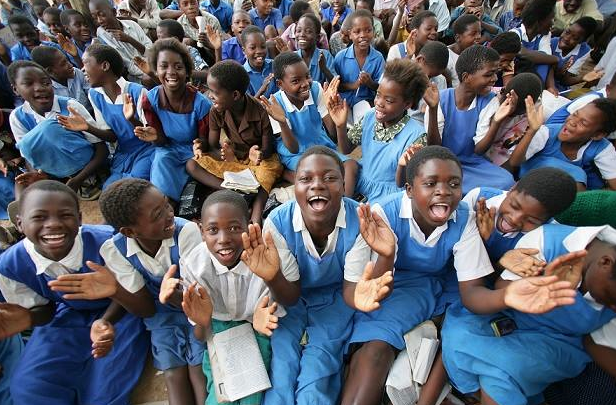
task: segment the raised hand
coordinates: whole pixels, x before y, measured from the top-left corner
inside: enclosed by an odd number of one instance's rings
[[[323,97],[326,102],[326,103],[333,98],[335,98],[338,94],[338,90],[340,82],[340,76],[334,76],[336,77],[332,78],[331,82],[325,84],[323,88]]]
[[[560,281],[565,281],[570,283],[571,288],[577,289],[577,288],[583,277],[583,269],[587,253],[586,249],[565,254],[558,257],[546,266],[544,274],[547,276],[557,276]]]
[[[242,239],[244,250],[241,255],[241,259],[248,267],[252,272],[267,282],[272,281],[280,270],[280,259],[271,234],[270,232],[265,232],[262,238],[261,227],[257,224],[250,224],[248,228],[248,233],[244,232],[242,235]]]
[[[145,75],[149,75],[153,72],[152,71],[147,60],[144,58],[140,56],[134,56],[133,60],[138,69],[140,69]]]
[[[17,304],[4,303],[0,303],[0,339],[4,339],[28,329],[32,326],[32,320],[29,310]]]
[[[182,308],[187,317],[198,325],[205,327],[210,326],[213,310],[213,305],[210,297],[205,289],[199,286],[195,282],[187,288],[183,293]]]
[[[277,308],[277,303],[272,301],[272,302],[269,306],[269,296],[264,296],[260,301],[255,309],[253,316],[253,329],[258,332],[269,337],[272,336],[273,332],[278,326],[278,317],[274,314]]]
[[[408,163],[414,154],[418,152],[422,147],[423,149],[423,145],[419,144],[413,144],[406,149],[400,157],[398,161],[398,165],[401,166],[405,167]]]
[[[244,11],[248,12],[249,11],[253,8],[253,5],[251,0],[243,0],[242,3],[241,7]]]
[[[58,122],[66,129],[73,131],[87,131],[89,126],[85,118],[80,115],[74,108],[68,106],[68,110],[70,114],[69,116],[58,115],[57,118]]]
[[[278,36],[274,38],[274,42],[277,50],[279,53],[289,52],[290,51],[287,44],[281,37]]]
[[[237,159],[230,143],[228,142],[224,142],[221,146],[221,160],[228,162],[237,162]]]
[[[364,312],[370,312],[379,308],[381,300],[386,297],[390,290],[390,286],[393,281],[393,276],[391,271],[386,272],[381,276],[377,278],[373,278],[374,262],[368,262],[365,267],[361,279],[356,283],[353,299],[353,301],[355,308]]]
[[[209,42],[215,50],[216,49],[220,49],[222,46],[222,39],[221,34],[210,25],[206,25],[206,35]]]
[[[82,273],[66,274],[58,276],[56,280],[49,281],[48,284],[52,291],[56,291],[64,293],[63,298],[69,300],[83,299],[88,300],[94,300],[112,297],[117,291],[118,284],[112,272],[106,267],[87,260],[86,265],[94,272],[86,273]]]
[[[198,138],[193,140],[193,144],[192,148],[194,156],[195,159],[199,159],[203,156],[202,145],[202,141]]]
[[[261,96],[259,100],[261,104],[265,109],[268,114],[276,121],[280,123],[286,122],[286,116],[284,110],[272,94],[268,100],[265,96]]]
[[[153,142],[157,140],[158,136],[157,132],[155,128],[148,126],[144,126],[146,127],[135,127],[134,132],[137,137],[141,140],[145,142]]]
[[[520,248],[514,249],[508,251],[500,258],[498,263],[504,268],[522,277],[538,276],[542,272],[546,264],[545,262],[534,257],[534,255],[538,254],[540,250],[527,248]]]
[[[170,299],[178,288],[181,282],[180,279],[174,277],[177,271],[177,265],[171,265],[168,270],[163,277],[161,284],[159,295],[159,300],[162,304],[166,304]]]
[[[254,165],[258,165],[261,163],[262,159],[262,151],[261,151],[259,146],[258,145],[254,145],[249,149],[248,158],[249,156],[249,161]]]
[[[541,105],[536,106],[530,94],[525,100],[527,120],[528,121],[529,129],[534,132],[535,132],[543,125],[544,121],[544,116],[543,109]]]
[[[409,37],[408,37],[406,42],[405,43],[405,47],[407,55],[407,59],[408,58],[412,60],[414,57],[416,50],[416,40],[418,32],[418,29],[414,29],[409,33]]]
[[[347,102],[338,95],[336,94],[335,96],[329,99],[326,104],[329,115],[336,127],[341,127],[346,126],[348,117],[349,109]]]
[[[429,83],[423,96],[423,99],[430,108],[435,108],[438,106],[440,99],[440,95],[438,87],[435,83]]]
[[[91,326],[90,336],[92,343],[92,354],[95,359],[104,357],[112,350],[115,336],[115,327],[109,322],[102,319],[97,319]]]
[[[518,101],[518,97],[515,90],[511,90],[506,96],[505,100],[500,105],[494,115],[493,120],[499,123],[503,121],[507,117],[511,115],[515,111]]]
[[[481,238],[485,243],[490,237],[490,236],[494,230],[495,225],[495,221],[496,211],[495,207],[487,208],[485,198],[481,198],[477,201],[476,210],[476,222]]]
[[[371,212],[369,204],[361,204],[357,209],[360,225],[360,233],[372,250],[381,256],[386,257],[394,256],[396,240],[392,231],[384,220],[375,212]]]
[[[130,121],[134,118],[135,114],[135,108],[134,101],[132,97],[129,93],[124,93],[123,96],[123,114],[126,119],[126,120]]]
[[[559,281],[557,276],[542,276],[540,277],[529,277],[514,281],[505,288],[504,302],[509,307],[526,313],[539,314],[548,312],[559,306],[570,305],[575,302],[576,290],[573,289],[568,281]]]
[[[78,50],[75,44],[71,41],[65,36],[63,34],[59,33],[57,36],[58,43],[62,49],[70,55],[74,57],[78,56]]]

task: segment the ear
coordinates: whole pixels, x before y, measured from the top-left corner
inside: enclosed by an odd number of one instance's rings
[[[111,67],[110,68],[110,63],[107,61],[103,61],[101,65],[102,70],[106,72],[110,71]]]
[[[603,272],[605,272],[608,277],[611,277],[616,261],[616,257],[613,253],[613,248],[610,253],[606,253],[599,257],[597,264],[599,269]]]
[[[425,58],[423,54],[420,54],[415,57],[415,62],[422,66],[425,65]]]
[[[126,237],[129,238],[135,238],[133,237],[137,234],[134,231],[131,227],[120,227],[119,232],[120,233]]]
[[[595,141],[599,141],[607,136],[607,133],[603,132],[597,132],[595,135],[590,138],[591,140]]]
[[[242,94],[239,91],[235,90],[234,90],[232,94],[233,100],[237,101],[241,99],[242,98]]]
[[[22,226],[22,219],[20,214],[17,214],[16,217],[16,227],[21,234],[25,234],[24,233]]]
[[[16,96],[19,96],[19,94],[17,89],[15,85],[11,85],[13,92]]]
[[[412,195],[413,189],[412,183],[407,183],[409,182],[405,183],[405,190],[408,198],[412,199]]]
[[[281,89],[282,80],[278,79],[276,79],[276,84],[279,89]]]
[[[465,82],[469,77],[470,76],[468,72],[464,72],[460,78],[460,82]]]

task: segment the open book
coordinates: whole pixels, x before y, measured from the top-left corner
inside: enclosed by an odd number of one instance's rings
[[[250,395],[271,388],[271,383],[262,358],[251,323],[246,323],[213,335],[209,333],[207,337],[207,346],[214,382],[216,397],[218,402],[228,402],[235,401]]]
[[[251,170],[247,168],[239,172],[235,172],[225,171],[223,174],[223,181],[221,185],[224,188],[233,190],[245,193],[257,193],[260,185]]]

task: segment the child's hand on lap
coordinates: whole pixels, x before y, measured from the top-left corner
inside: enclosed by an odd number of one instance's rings
[[[161,284],[159,295],[159,301],[164,304],[168,302],[178,288],[181,282],[180,279],[172,277],[177,273],[177,265],[172,265],[168,270],[163,277]]]
[[[90,335],[92,343],[92,354],[95,359],[104,357],[112,350],[115,336],[115,328],[110,322],[103,319],[97,319],[92,325]]]
[[[569,282],[572,288],[576,289],[581,281],[585,259],[584,259],[587,254],[587,250],[582,250],[580,251],[572,252],[558,257],[547,265],[544,272],[545,276],[557,276],[560,281],[565,281]]]
[[[377,278],[373,278],[374,262],[368,262],[365,267],[361,278],[357,283],[355,287],[353,299],[355,308],[364,312],[370,312],[376,310],[380,307],[380,301],[387,296],[390,290],[390,286],[393,281],[393,276],[391,271],[386,272],[381,276]]]
[[[89,126],[86,120],[72,107],[67,107],[70,114],[67,118],[67,116],[58,115],[57,118],[58,121],[65,129],[73,131],[87,131]]]
[[[190,287],[183,292],[182,308],[187,317],[198,325],[205,327],[210,325],[213,309],[213,305],[211,299],[204,288],[200,288],[195,281]]]
[[[506,96],[506,98],[503,103],[502,102],[494,115],[493,120],[498,123],[502,122],[505,118],[509,116],[515,111],[518,100],[518,97],[515,90],[511,90]]]
[[[0,339],[4,339],[28,329],[32,326],[32,320],[29,310],[17,304],[4,303],[0,303]]]
[[[360,204],[357,210],[360,223],[360,233],[370,248],[380,256],[387,257],[393,257],[395,250],[395,238],[393,232],[377,212],[371,212],[369,204]]]
[[[543,270],[546,264],[545,262],[534,257],[534,255],[538,254],[540,250],[527,248],[511,249],[501,257],[498,263],[504,268],[522,277],[538,276]]]
[[[244,250],[241,255],[241,259],[249,268],[252,272],[267,282],[272,281],[280,270],[280,259],[272,237],[271,233],[267,232],[262,237],[261,228],[258,224],[250,224],[248,228],[248,233],[244,232],[242,235],[242,239]]]
[[[135,112],[135,107],[132,96],[128,93],[124,93],[123,96],[123,114],[126,119],[126,120],[130,121],[134,118]]]
[[[423,99],[430,108],[436,108],[438,105],[440,100],[440,96],[438,88],[436,84],[434,83],[429,83],[424,94]]]
[[[268,100],[265,96],[261,96],[260,99],[261,104],[265,109],[268,114],[276,121],[280,123],[286,123],[286,116],[284,111],[282,107],[272,94]]]
[[[485,198],[481,198],[477,201],[476,210],[476,222],[480,235],[484,242],[488,240],[494,229],[495,225],[495,221],[496,211],[495,207],[487,208]]]
[[[118,284],[112,272],[106,267],[88,260],[86,264],[94,272],[86,273],[80,273],[66,274],[58,276],[56,280],[49,281],[48,286],[52,289],[50,290],[64,293],[63,298],[68,300],[81,299],[92,300],[108,298],[116,294],[117,290]]]
[[[157,133],[155,128],[148,126],[144,127],[135,127],[134,132],[137,137],[141,140],[145,142],[154,142],[158,138]]]
[[[536,105],[530,95],[525,98],[526,112],[529,129],[533,132],[535,132],[544,124],[544,116],[543,109],[541,105]]]
[[[226,162],[237,162],[237,159],[234,152],[232,147],[231,146],[228,142],[223,142],[222,146],[221,147],[221,160],[225,161]]]
[[[198,138],[193,140],[193,149],[194,159],[199,159],[203,156],[202,145],[202,141]]]
[[[262,153],[258,145],[253,145],[250,149],[248,154],[249,160],[255,166],[260,164],[262,160]]]
[[[278,317],[274,314],[277,309],[277,302],[272,302],[269,306],[269,296],[264,296],[255,309],[253,316],[253,329],[258,332],[269,337],[273,335],[273,330],[278,327]]]

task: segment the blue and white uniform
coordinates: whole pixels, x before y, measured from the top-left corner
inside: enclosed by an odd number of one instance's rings
[[[553,37],[550,42],[552,54],[558,57],[559,61],[556,69],[561,70],[568,63],[573,63],[566,71],[572,75],[578,75],[582,66],[590,56],[590,53],[592,49],[587,42],[582,42],[576,45],[567,55],[563,55],[561,50],[558,46],[560,39],[559,37]],[[557,81],[556,82],[556,86],[559,91],[564,91],[569,89],[569,86]]]
[[[320,55],[323,54],[325,59],[325,63],[327,68],[332,74],[334,76],[338,75],[334,65],[334,58],[328,50],[317,48],[315,49],[309,64],[308,67],[313,81],[316,81],[323,85],[327,81],[329,81],[325,75],[321,70],[319,62]],[[300,49],[294,51],[303,58],[303,51]]]
[[[2,368],[2,376],[0,379],[0,403],[4,405],[13,405],[10,393],[10,383],[13,372],[19,361],[24,345],[21,335],[18,334],[8,338],[0,340],[0,365]],[[5,302],[1,294],[0,295],[0,302]]]
[[[542,52],[548,55],[552,55],[551,40],[551,34],[549,33],[545,35],[537,34],[534,38],[530,39],[527,34],[525,24],[521,24],[519,27],[511,29],[510,31],[515,32],[521,39],[522,46],[528,50]],[[545,65],[542,64],[534,66],[537,73],[541,78],[543,83],[545,84],[550,69],[550,65]]]
[[[357,81],[361,72],[368,73],[373,81],[378,83],[384,71],[385,65],[385,61],[381,53],[371,46],[368,54],[362,67],[360,67],[356,59],[354,49],[354,45],[351,46],[337,53],[334,60],[334,66],[340,77],[341,82],[348,83],[353,83]],[[340,96],[345,99],[351,108],[362,100],[372,103],[376,95],[376,91],[371,89],[366,86],[361,86],[356,90],[341,91]]]

